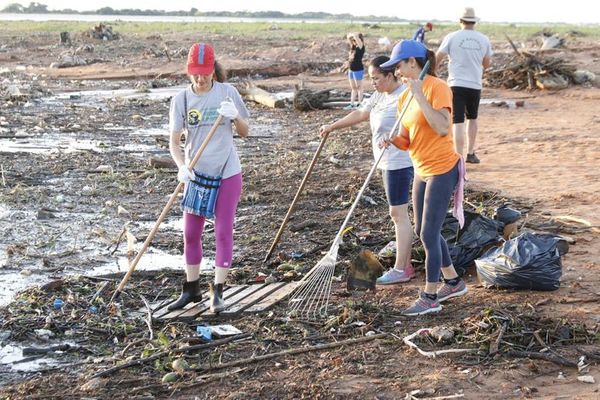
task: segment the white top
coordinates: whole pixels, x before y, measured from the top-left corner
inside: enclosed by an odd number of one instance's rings
[[[229,97],[237,107],[240,117],[246,119],[250,115],[238,91],[231,84],[214,81],[213,86],[209,92],[198,95],[192,91],[191,85],[177,94],[171,101],[169,120],[169,129],[171,133],[178,133],[187,128],[185,147],[185,161],[187,165],[193,158],[207,136],[210,129],[219,115],[217,111],[222,101]],[[241,164],[233,140],[232,120],[224,119],[217,129],[194,168],[195,172],[226,178],[233,176],[241,172]],[[186,101],[187,103],[187,118],[186,115]]]
[[[392,128],[393,128],[397,117],[398,98],[406,87],[402,85],[391,93],[381,93],[376,91],[367,99],[362,102],[360,109],[366,111],[370,112],[370,123],[372,134],[372,146],[374,158],[378,160],[382,151],[378,145],[381,140],[388,138]],[[387,170],[395,170],[412,167],[412,162],[407,151],[403,151],[390,144],[377,167],[380,169]]]
[[[482,64],[484,57],[491,57],[493,53],[491,47],[488,37],[478,31],[465,29],[449,33],[443,40],[438,51],[438,52],[448,54],[449,58],[448,69],[448,84],[452,87],[454,86],[482,90],[482,80],[483,68]]]

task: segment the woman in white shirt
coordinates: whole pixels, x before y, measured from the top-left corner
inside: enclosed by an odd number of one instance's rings
[[[381,277],[377,279],[377,284],[391,284],[409,281],[414,275],[414,270],[411,264],[411,250],[413,233],[408,214],[408,206],[410,186],[414,173],[412,163],[407,152],[400,150],[394,146],[390,146],[386,151],[378,166],[382,173],[383,181],[387,199],[389,204],[389,212],[395,227],[396,245],[396,254],[395,267],[390,269]],[[396,121],[398,98],[405,88],[395,77],[393,69],[385,69],[380,66],[390,59],[385,56],[380,56],[373,59],[370,64],[368,70],[371,82],[375,90],[371,97],[362,102],[360,107],[344,117],[330,124],[321,126],[319,130],[320,135],[324,136],[335,130],[348,127],[366,121],[370,121],[372,136],[372,147],[374,158],[378,159],[382,150],[379,145],[383,139],[387,139]]]

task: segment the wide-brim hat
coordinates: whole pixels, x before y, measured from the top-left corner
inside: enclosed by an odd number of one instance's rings
[[[474,8],[470,7],[465,7],[462,14],[460,18],[461,21],[470,22],[477,22],[480,20],[479,19],[475,14]]]
[[[390,60],[380,65],[380,67],[385,68],[389,68],[394,66],[403,60],[411,58],[427,58],[427,54],[428,48],[423,44],[415,40],[402,40],[395,45],[390,56]]]

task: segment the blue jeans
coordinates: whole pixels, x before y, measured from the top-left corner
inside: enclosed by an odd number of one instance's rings
[[[436,283],[440,281],[441,268],[452,265],[447,244],[441,233],[442,225],[445,219],[452,194],[458,182],[458,162],[451,170],[443,174],[423,178],[415,174],[412,192],[415,230],[423,245],[425,251],[426,279],[428,283]]]

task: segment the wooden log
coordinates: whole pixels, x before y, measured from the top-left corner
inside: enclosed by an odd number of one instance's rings
[[[285,107],[285,103],[283,99],[278,99],[272,94],[260,88],[249,82],[245,82],[244,84],[237,86],[240,93],[244,98],[272,108],[281,108]]]

